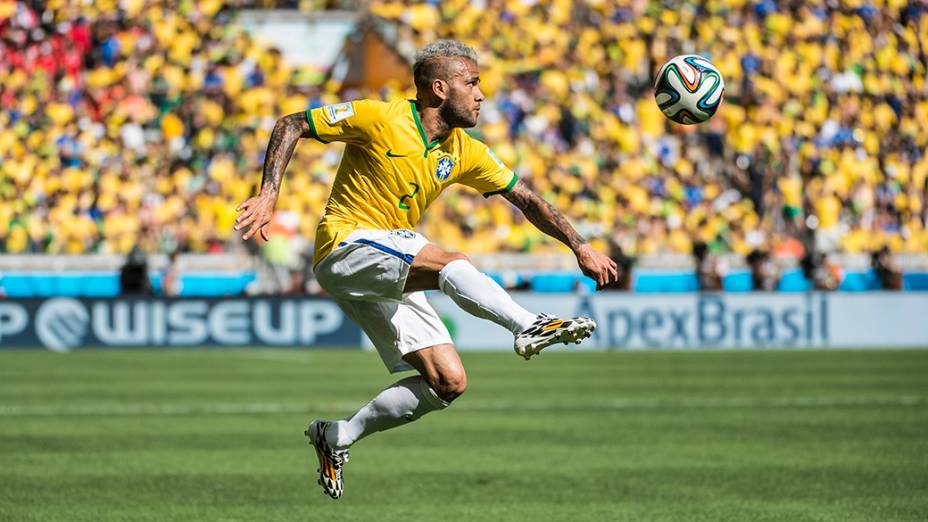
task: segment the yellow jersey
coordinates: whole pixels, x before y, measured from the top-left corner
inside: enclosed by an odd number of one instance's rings
[[[472,138],[461,129],[455,128],[444,140],[427,142],[414,100],[400,100],[388,103],[372,100],[358,100],[306,110],[306,115],[313,137],[321,142],[342,141],[346,145],[323,216],[317,229],[313,262],[314,266],[355,229],[391,230],[396,229],[413,229],[426,209],[444,189],[454,183],[460,183],[478,190],[486,197],[511,190],[517,180],[516,175],[501,162],[485,144]]]

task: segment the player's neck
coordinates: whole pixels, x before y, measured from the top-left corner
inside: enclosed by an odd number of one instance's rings
[[[454,129],[441,117],[439,109],[435,107],[424,107],[421,102],[417,102],[416,105],[424,133],[429,144],[436,140],[443,141]]]

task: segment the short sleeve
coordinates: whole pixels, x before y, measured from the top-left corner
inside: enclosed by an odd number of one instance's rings
[[[380,123],[386,105],[382,102],[371,100],[358,100],[349,102],[338,103],[307,110],[306,115],[312,135],[316,139],[324,143],[332,141],[337,141],[361,145],[369,143],[373,134]]]
[[[468,148],[468,163],[458,182],[482,193],[486,197],[510,191],[515,185],[518,179],[514,172],[507,168],[492,151],[489,147],[479,141],[471,139]]]

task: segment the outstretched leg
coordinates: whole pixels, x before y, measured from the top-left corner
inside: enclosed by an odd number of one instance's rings
[[[439,289],[448,296],[465,311],[477,317],[489,320],[506,328],[515,335],[527,329],[536,320],[537,315],[526,310],[512,299],[510,295],[490,278],[476,269],[464,254],[447,252],[432,244],[428,244],[416,255],[411,266],[404,291]]]
[[[515,337],[514,351],[527,360],[551,344],[577,342],[590,336],[596,325],[591,319],[583,317],[564,319],[542,314],[536,315],[526,310],[513,300],[510,295],[491,279],[477,270],[463,254],[446,252],[430,243],[420,251],[413,260],[406,282],[405,291],[439,289],[465,311],[475,316],[492,321],[511,331]]]

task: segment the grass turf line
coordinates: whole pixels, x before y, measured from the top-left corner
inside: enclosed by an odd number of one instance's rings
[[[408,520],[413,516],[453,520],[835,520],[923,520],[928,508],[928,379],[928,351],[618,352],[572,354],[555,350],[527,363],[508,353],[463,353],[471,387],[457,404],[406,427],[372,436],[356,445],[346,471],[346,494],[338,503],[325,498],[314,482],[315,463],[301,432],[316,409],[331,417],[348,413],[396,378],[386,374],[375,353],[335,351],[239,350],[108,350],[71,353],[9,352],[0,354],[0,520]],[[247,405],[286,405],[262,412]],[[132,407],[148,408],[149,413],[133,414]]]

